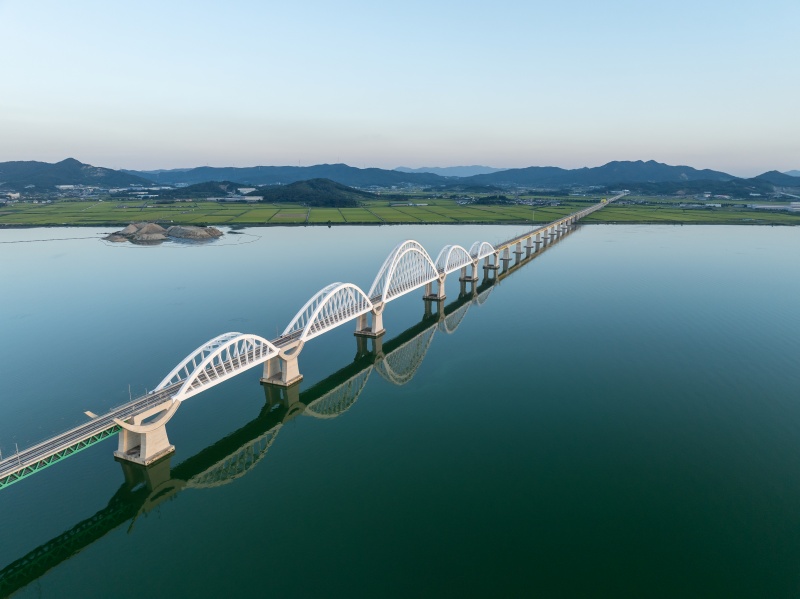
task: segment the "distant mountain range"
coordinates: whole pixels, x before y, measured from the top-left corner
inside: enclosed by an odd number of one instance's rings
[[[709,170],[699,170],[686,166],[672,166],[652,161],[612,161],[604,166],[569,170],[557,167],[532,167],[502,170],[463,177],[444,176],[428,172],[412,172],[374,168],[360,169],[343,164],[328,164],[305,167],[282,167],[268,166],[241,168],[230,167],[226,168],[208,167],[162,171],[124,171],[130,174],[162,183],[196,183],[212,180],[216,181],[229,180],[255,185],[287,184],[292,182],[319,178],[326,178],[348,186],[361,187],[385,187],[409,185],[446,186],[457,182],[464,185],[493,185],[543,187],[559,187],[573,185],[588,185],[598,186],[622,183],[653,182],[674,182],[698,180],[727,181],[737,178],[726,173]]]
[[[467,177],[475,175],[489,174],[502,171],[507,169],[476,165],[470,166],[434,167],[408,168],[410,167],[397,167],[395,170],[406,173],[430,173],[446,177]]]
[[[599,167],[572,169],[572,170],[555,167],[531,167],[506,170],[494,173],[469,177],[466,179],[475,184],[545,186],[559,187],[569,185],[612,185],[620,183],[666,182],[676,182],[698,180],[723,181],[731,180],[737,178],[726,173],[710,170],[699,170],[686,166],[672,166],[650,160],[646,162],[640,161],[614,161]]]
[[[153,171],[141,171],[125,170],[128,174],[148,179],[162,184],[195,183],[228,180],[256,186],[282,184],[320,178],[329,179],[345,185],[357,187],[384,187],[414,185],[437,185],[446,183],[447,179],[431,173],[404,173],[399,171],[374,168],[361,169],[343,164],[324,164],[305,167],[281,166],[261,166],[240,168],[232,167],[201,167],[190,169],[184,169]]]
[[[785,174],[796,177],[800,177],[800,170],[792,170],[784,173]]]
[[[326,179],[339,184],[359,188],[379,187],[384,188],[412,186],[443,190],[480,190],[493,191],[508,187],[525,187],[531,189],[563,189],[571,186],[639,189],[659,193],[693,192],[703,188],[713,193],[725,193],[734,189],[756,192],[771,191],[773,186],[800,187],[800,177],[772,170],[752,179],[741,179],[720,171],[695,169],[688,166],[673,166],[653,161],[614,161],[599,167],[572,169],[553,167],[533,167],[502,170],[463,177],[445,176],[429,172],[411,172],[374,168],[361,169],[342,164],[327,164],[305,167],[279,166],[263,166],[242,168],[228,167],[210,167],[149,171],[119,171],[88,165],[71,158],[55,164],[33,161],[0,163],[0,191],[20,191],[29,186],[37,190],[51,189],[57,185],[80,185],[104,187],[126,187],[132,185],[192,185],[211,182],[232,182],[244,186],[288,185],[300,181]],[[217,187],[204,192],[215,194],[223,190]],[[469,169],[490,167],[451,167]]]
[[[58,185],[77,185],[96,186],[105,188],[112,187],[126,186],[133,184],[152,185],[150,180],[132,174],[105,168],[84,164],[72,158],[54,164],[34,161],[17,161],[0,163],[0,182],[7,188],[13,188],[19,190],[31,186],[38,188],[52,188]]]

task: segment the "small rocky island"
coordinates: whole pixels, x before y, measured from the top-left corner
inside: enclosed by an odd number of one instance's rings
[[[165,228],[155,223],[140,222],[142,223],[131,223],[123,229],[104,237],[105,240],[113,242],[123,242],[128,241],[139,244],[154,244],[173,239],[182,239],[196,241],[205,241],[215,239],[223,235],[222,231],[214,227],[205,227],[182,225],[172,226]]]

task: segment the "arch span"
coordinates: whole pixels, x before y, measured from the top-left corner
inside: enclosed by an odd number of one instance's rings
[[[180,384],[180,388],[172,397],[172,401],[182,401],[267,360],[278,355],[278,349],[269,341],[256,335],[230,332],[219,336],[199,347],[176,366],[161,382],[154,391]]]
[[[387,257],[377,275],[369,291],[369,298],[378,298],[385,303],[438,279],[438,271],[432,259],[423,247],[417,242],[413,240],[408,240],[399,244]]]
[[[448,274],[473,263],[473,259],[468,251],[460,245],[447,245],[442,249],[437,257],[435,264],[438,271]]]
[[[302,343],[372,310],[373,304],[360,288],[352,284],[336,282],[327,286],[315,294],[298,312],[283,332],[282,336],[297,335]]]
[[[473,260],[478,260],[486,257],[491,255],[495,253],[495,249],[490,243],[486,242],[477,241],[472,244],[469,250],[469,253]]]

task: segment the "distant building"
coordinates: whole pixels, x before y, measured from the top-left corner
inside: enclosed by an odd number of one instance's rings
[[[771,205],[753,204],[749,204],[748,207],[753,209],[764,210],[781,211],[785,211],[790,210],[790,206],[784,205]]]

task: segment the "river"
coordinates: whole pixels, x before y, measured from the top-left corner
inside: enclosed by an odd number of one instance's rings
[[[473,299],[460,298],[456,272],[447,279],[446,323],[426,311],[419,291],[387,304],[382,356],[359,357],[351,323],[307,343],[298,361],[304,377],[297,396],[281,399],[260,384],[258,367],[188,400],[167,427],[176,451],[147,484],[112,459],[117,439],[106,441],[1,491],[0,590],[10,563],[20,573],[18,597],[171,597],[270,596],[282,597],[647,596],[791,597],[800,592],[800,229],[775,227],[584,225]],[[239,331],[274,338],[315,291],[336,280],[368,288],[388,252],[403,239],[417,239],[434,256],[447,243],[498,242],[525,230],[518,226],[248,227],[205,245],[173,243],[150,247],[102,242],[103,228],[6,229],[0,233],[0,448],[4,456],[82,421],[84,410],[100,413],[152,388],[192,349],[222,332]]]

